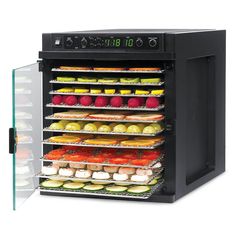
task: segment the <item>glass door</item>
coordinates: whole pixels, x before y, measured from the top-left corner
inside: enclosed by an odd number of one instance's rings
[[[13,127],[10,131],[10,151],[13,155],[13,210],[17,208],[34,192],[38,185],[39,180],[35,176],[40,170],[41,162],[40,164],[41,150],[41,113],[42,81],[41,72],[39,72],[39,63],[33,64],[13,70],[12,79],[12,90],[13,112]]]

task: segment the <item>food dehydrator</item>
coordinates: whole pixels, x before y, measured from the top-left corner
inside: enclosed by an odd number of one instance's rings
[[[13,126],[10,130],[10,151],[13,155],[13,198],[14,209],[38,188],[41,195],[49,195],[134,200],[156,202],[173,202],[198,187],[225,171],[225,30],[200,30],[196,29],[180,30],[172,30],[107,30],[59,33],[47,33],[42,35],[42,49],[39,53],[40,60],[35,64],[13,70]]]

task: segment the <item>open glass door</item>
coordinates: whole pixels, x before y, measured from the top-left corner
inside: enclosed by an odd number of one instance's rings
[[[39,72],[39,64],[35,63],[24,67],[13,70],[12,82],[13,120],[13,127],[10,131],[10,151],[13,155],[13,210],[17,208],[34,192],[38,185],[38,180],[35,176],[40,170],[41,162],[40,164],[41,148],[41,115],[42,79],[41,72]]]

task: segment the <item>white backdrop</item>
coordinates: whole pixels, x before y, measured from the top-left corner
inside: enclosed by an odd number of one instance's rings
[[[0,178],[1,182],[0,193],[0,236],[4,231],[8,235],[12,234],[29,235],[47,235],[51,234],[62,235],[90,235],[94,234],[101,235],[158,235],[162,234],[167,235],[204,235],[208,234],[215,235],[233,235],[234,229],[232,213],[236,211],[235,194],[235,172],[236,160],[233,147],[235,138],[235,66],[234,62],[236,49],[235,44],[236,37],[235,8],[232,1],[202,0],[194,1],[182,0],[176,1],[172,0],[166,1],[153,0],[145,1],[111,1],[106,0],[94,1],[59,1],[28,1],[24,0],[18,1],[7,0],[0,3],[0,79],[1,83],[0,116],[1,143],[0,148]],[[38,52],[41,48],[41,33],[46,32],[73,31],[77,30],[104,29],[109,28],[214,28],[227,30],[227,142],[226,146],[227,172],[173,204],[143,203],[120,201],[97,200],[78,198],[43,197],[36,193],[16,212],[12,212],[12,186],[11,157],[8,153],[8,129],[11,125],[11,69],[37,61]]]

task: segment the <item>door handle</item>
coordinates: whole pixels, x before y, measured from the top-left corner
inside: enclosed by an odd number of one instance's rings
[[[14,154],[16,150],[15,151],[16,138],[15,140],[16,135],[16,131],[15,128],[9,128],[9,152],[10,154]]]

